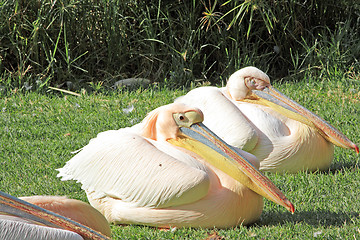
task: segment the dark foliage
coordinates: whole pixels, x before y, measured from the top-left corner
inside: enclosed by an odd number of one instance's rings
[[[100,81],[110,87],[116,80],[132,77],[142,77],[171,86],[187,85],[191,82],[199,80],[219,84],[235,70],[248,65],[254,65],[266,71],[274,78],[280,78],[315,66],[318,71],[340,61],[341,65],[359,69],[360,47],[359,48],[360,7],[356,0],[307,1],[303,0],[273,1],[258,0],[250,1],[241,1],[231,0],[226,2],[210,0],[196,1],[107,1],[103,0],[91,1],[58,0],[48,1],[27,0],[28,1],[0,1],[0,73],[2,85],[19,88],[35,86],[34,89],[49,85],[73,87],[86,85],[90,82],[96,83]]]

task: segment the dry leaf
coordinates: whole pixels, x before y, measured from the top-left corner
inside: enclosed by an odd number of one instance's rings
[[[214,231],[212,234],[211,234],[205,239],[203,240],[224,240],[226,239],[222,236],[218,235],[218,233]]]

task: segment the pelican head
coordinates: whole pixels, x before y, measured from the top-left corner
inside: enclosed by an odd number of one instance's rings
[[[244,101],[268,106],[287,117],[301,122],[307,124],[312,127],[315,127],[322,136],[330,142],[340,147],[353,149],[359,154],[359,147],[351,141],[342,133],[323,119],[280,92],[271,85],[269,77],[263,72],[255,67],[246,67],[231,75],[227,83],[226,89],[231,99],[235,101]]]
[[[246,67],[239,70],[232,74],[229,79],[227,83],[227,88],[229,95],[230,93],[231,98],[237,101],[245,99],[246,97],[250,95],[252,90],[259,90],[261,91],[272,84],[270,84],[270,79],[267,74],[260,70],[255,67]]]
[[[275,185],[234,148],[226,143],[218,137],[202,123],[203,119],[203,114],[199,109],[190,107],[180,103],[175,103],[160,107],[149,113],[144,122],[142,136],[158,141],[162,140],[166,141],[178,147],[186,149],[196,154],[213,166],[227,174],[234,179],[238,181],[255,192],[288,209],[289,211],[294,212],[294,206]]]

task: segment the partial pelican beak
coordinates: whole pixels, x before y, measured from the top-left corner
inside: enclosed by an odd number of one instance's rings
[[[99,233],[90,228],[83,225],[72,220],[47,210],[22,200],[0,191],[0,214],[4,214],[16,216],[36,223],[50,227],[65,229],[76,233],[80,235],[86,239],[111,239]]]
[[[181,147],[196,153],[212,165],[230,176],[234,179],[240,182],[255,192],[284,207],[294,214],[295,209],[293,205],[277,187],[265,176],[250,163],[245,157],[241,156],[235,148],[227,144],[200,122],[195,123],[190,126],[179,127],[181,132],[179,137],[175,139],[167,139],[172,144]]]
[[[266,101],[260,104],[266,105],[273,108],[288,117],[312,126],[315,126],[316,128],[323,137],[332,143],[338,146],[345,148],[350,148],[355,150],[358,155],[359,153],[359,148],[356,144],[351,141],[342,133],[323,119],[314,113],[302,106],[271,86],[267,86],[263,91],[255,90],[252,91],[256,96],[266,100]]]

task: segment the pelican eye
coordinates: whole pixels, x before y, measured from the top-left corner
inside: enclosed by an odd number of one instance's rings
[[[245,84],[250,90],[251,88],[251,90],[256,88],[256,80],[254,78],[250,77],[245,77]]]
[[[247,77],[245,82],[247,87],[252,90],[258,90],[262,91],[266,88],[267,88],[269,84],[265,81],[264,80],[251,77]]]
[[[178,113],[177,117],[180,122],[185,122],[183,123],[188,122],[189,122],[189,120],[184,113]]]
[[[179,127],[189,127],[193,124],[195,123],[202,122],[203,120],[202,115],[195,111],[187,111],[189,112],[181,113],[175,113],[174,112],[173,117],[176,123]]]

